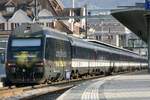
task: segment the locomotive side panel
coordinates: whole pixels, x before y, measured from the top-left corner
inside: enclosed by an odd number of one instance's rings
[[[68,41],[60,40],[48,37],[46,40],[45,58],[46,66],[45,64],[46,69],[45,69],[47,77],[48,77],[48,79],[53,81],[54,80],[60,80],[64,78],[65,78],[66,72],[69,71],[70,71],[70,67],[71,67],[70,63],[71,59],[70,43]]]

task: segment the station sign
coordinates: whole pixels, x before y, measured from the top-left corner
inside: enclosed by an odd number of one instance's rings
[[[146,10],[150,10],[150,0],[145,0],[145,8]]]

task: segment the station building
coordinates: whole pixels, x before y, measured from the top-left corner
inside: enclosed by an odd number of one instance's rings
[[[88,33],[88,38],[93,39],[95,39],[109,44],[124,48],[131,50],[144,56],[146,56],[148,55],[147,46],[145,42],[143,41],[135,34],[128,29],[122,24],[120,22],[110,15],[110,10],[100,10],[97,12],[101,15],[105,14],[104,15],[108,16],[108,17],[104,19],[100,19],[96,18],[90,19],[88,21],[88,27],[90,28]],[[122,6],[118,7],[118,9],[122,9],[135,8],[139,8],[143,7],[143,3],[136,3],[135,6]]]
[[[80,16],[84,16],[85,14],[85,8],[64,8],[61,2],[58,1],[60,0],[50,0],[52,1],[46,0],[24,0],[26,1],[20,0],[4,0],[0,1],[0,41],[2,45],[6,44],[8,36],[15,28],[24,23],[37,23],[45,27],[50,27],[61,31],[66,32],[69,34],[72,34],[76,36],[80,37],[80,34],[85,34],[85,19],[72,19],[68,18],[61,20],[52,19],[46,18],[48,19],[43,18],[43,19],[39,17],[60,16],[75,16],[73,15]]]
[[[88,26],[91,28],[95,29],[95,31],[93,33],[89,31],[88,38],[93,39],[95,39],[106,43],[120,47],[124,47],[126,44],[125,39],[126,41],[126,28],[119,22],[110,15],[109,14],[105,16],[109,16],[107,18],[103,19],[94,18],[92,19],[88,19]]]

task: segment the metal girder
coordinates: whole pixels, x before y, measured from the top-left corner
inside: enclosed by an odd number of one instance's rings
[[[57,0],[48,0],[52,9],[54,10],[55,14],[55,15],[59,15],[59,13],[61,10],[62,12],[64,8],[62,4]]]
[[[114,18],[108,15],[94,15],[90,16],[45,16],[47,17],[43,16],[39,17],[39,19],[57,19],[61,20],[70,19],[79,19],[88,18],[92,18],[105,19],[112,19],[110,20],[114,19]]]

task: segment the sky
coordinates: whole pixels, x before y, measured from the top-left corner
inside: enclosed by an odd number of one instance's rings
[[[86,3],[89,9],[110,9],[114,8],[114,9],[118,6],[122,6],[120,5],[127,6],[125,5],[131,6],[135,4],[135,2],[143,2],[146,0],[74,0],[75,2],[75,7],[81,7],[85,5]],[[72,0],[61,0],[63,3],[65,7],[72,7]]]

